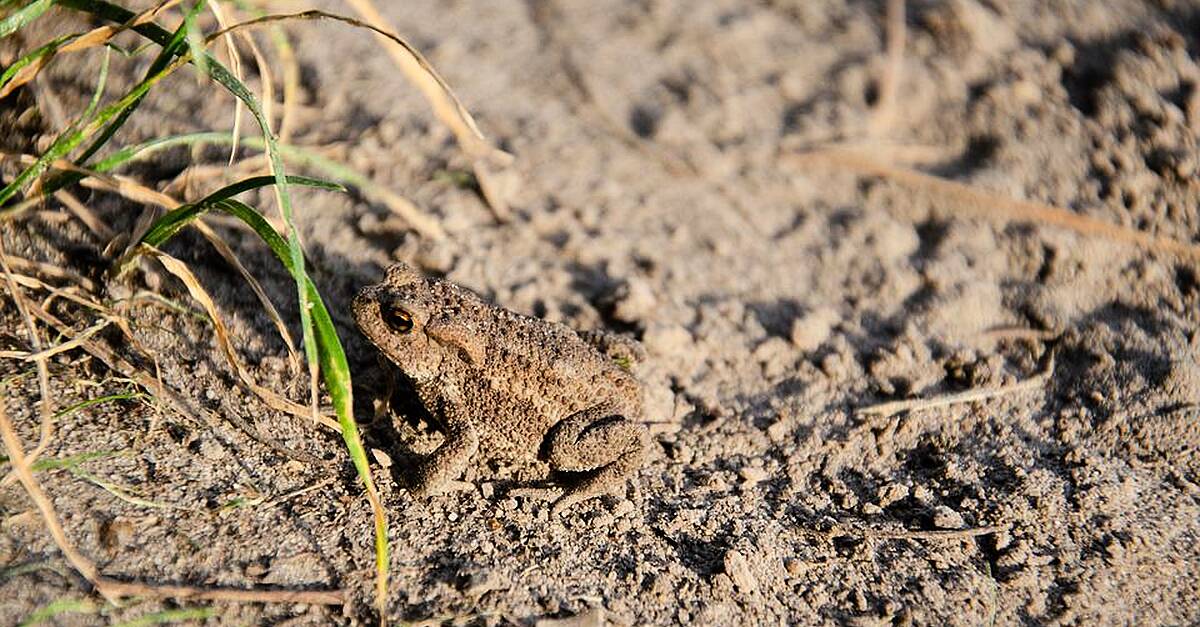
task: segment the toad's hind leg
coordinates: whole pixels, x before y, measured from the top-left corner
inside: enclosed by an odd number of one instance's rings
[[[557,515],[575,503],[608,493],[622,486],[629,475],[640,468],[648,442],[648,433],[644,425],[628,419],[612,407],[601,405],[572,415],[553,426],[544,441],[540,457],[549,463],[553,470],[584,474],[582,478],[570,484],[552,507],[552,514]]]

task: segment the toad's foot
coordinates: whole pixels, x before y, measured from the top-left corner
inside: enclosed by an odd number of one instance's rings
[[[416,496],[435,494],[455,489],[456,484],[463,484],[459,479],[479,446],[478,434],[470,421],[459,412],[448,407],[442,416],[445,435],[443,442],[436,450],[417,465],[408,481],[408,489]]]
[[[513,489],[508,492],[508,496],[520,497],[546,501],[554,500],[554,503],[551,508],[551,517],[559,516],[572,506],[581,502],[610,493],[612,490],[603,490],[591,492],[572,487],[554,486],[552,487],[526,487]]]

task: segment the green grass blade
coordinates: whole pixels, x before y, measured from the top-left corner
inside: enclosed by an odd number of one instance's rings
[[[179,146],[191,146],[199,144],[232,145],[234,137],[228,132],[200,132],[159,138],[135,145],[122,148],[90,166],[95,171],[108,172],[132,161],[143,159],[157,152]],[[286,160],[292,164],[310,167],[343,184],[370,191],[380,188],[379,184],[350,167],[306,148],[285,144],[278,144],[277,148]],[[257,137],[243,137],[237,143],[252,150],[263,150],[265,145],[262,139]],[[45,187],[49,193],[58,190],[48,182]]]
[[[305,285],[311,305],[315,339],[317,343],[320,368],[342,430],[343,441],[357,473],[363,481],[373,510],[375,525],[375,549],[378,592],[386,591],[389,560],[388,553],[386,512],[384,512],[370,473],[369,462],[354,419],[351,378],[345,354],[326,306],[312,281],[306,275]],[[261,215],[248,206],[233,199],[219,201],[215,207],[242,220],[259,235],[285,266],[290,270],[290,247]]]
[[[111,49],[105,47],[105,53],[103,57],[95,91],[84,111],[79,118],[80,121],[89,119],[94,113],[103,97],[107,80],[111,55]]]
[[[8,36],[35,20],[43,14],[54,4],[54,0],[34,0],[0,22],[0,39]]]
[[[84,453],[77,455],[60,458],[44,459],[39,459],[33,464],[29,466],[30,470],[36,472],[40,472],[49,470],[70,469],[90,460],[97,459],[119,455],[121,452],[113,451],[96,452]],[[11,460],[6,456],[0,456],[0,463],[7,464]]]
[[[19,623],[19,627],[31,627],[45,623],[67,613],[76,613],[95,614],[99,608],[92,602],[86,599],[59,599],[35,611]]]
[[[215,609],[208,607],[193,607],[168,610],[145,615],[131,620],[113,624],[113,627],[149,627],[155,625],[167,624],[182,621],[199,621],[215,616]]]
[[[37,460],[34,464],[30,466],[30,470],[39,471],[67,469],[73,469],[82,464],[89,461],[121,455],[121,451],[95,451],[62,458],[42,460]]]
[[[207,74],[206,58],[205,54],[206,50],[203,33],[197,24],[196,19],[198,11],[207,3],[203,0],[195,5],[194,10],[188,11],[185,15],[184,23],[185,29],[185,43],[192,52],[192,56],[198,68],[202,72]]]
[[[85,408],[110,402],[120,400],[135,400],[147,398],[145,394],[134,391],[133,392],[119,393],[93,398],[78,402],[55,413],[54,418],[59,419]]]
[[[201,215],[217,207],[217,203],[244,192],[275,184],[275,179],[271,176],[259,176],[245,179],[220,189],[198,201],[180,206],[157,219],[141,238],[140,243],[155,247],[160,246]],[[291,175],[287,177],[290,182],[299,185],[334,191],[345,191],[339,184],[307,177]]]

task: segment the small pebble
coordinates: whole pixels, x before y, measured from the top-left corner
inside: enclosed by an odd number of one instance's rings
[[[749,466],[745,466],[738,472],[743,480],[743,485],[749,486],[753,486],[769,478],[769,473],[761,467]]]
[[[810,352],[815,350],[828,339],[839,317],[837,311],[831,308],[823,307],[809,312],[793,320],[790,336],[792,344],[801,351]]]
[[[773,443],[779,443],[783,441],[786,436],[790,433],[791,429],[787,421],[780,419],[767,428],[767,434]]]
[[[619,320],[632,323],[645,320],[651,316],[657,306],[657,299],[648,282],[639,278],[630,278],[621,287],[617,295],[613,316]]]
[[[943,529],[961,529],[965,527],[965,522],[961,514],[946,506],[937,506],[934,511],[933,523],[936,528]]]
[[[535,627],[601,627],[607,623],[605,616],[605,612],[603,608],[595,608],[571,617],[559,619],[541,619],[536,621]]]
[[[386,469],[392,467],[393,463],[389,455],[381,449],[370,448],[372,455],[376,462],[382,467]]]
[[[743,593],[752,594],[758,590],[758,582],[751,570],[749,560],[737,550],[728,550],[724,558],[724,571],[732,580],[735,586]]]

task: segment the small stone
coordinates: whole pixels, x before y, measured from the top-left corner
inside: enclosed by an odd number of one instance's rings
[[[790,558],[785,560],[784,561],[784,567],[786,572],[791,576],[798,576],[805,572],[806,568],[804,563],[800,560],[796,558]]]
[[[864,514],[869,515],[877,515],[882,513],[883,509],[877,504],[868,502],[862,505],[862,510]]]
[[[613,314],[616,319],[631,323],[645,320],[651,316],[657,306],[657,299],[648,282],[639,278],[630,278],[622,285],[618,292]]]
[[[773,443],[777,444],[783,441],[786,436],[790,433],[791,428],[787,421],[780,419],[767,428],[767,434]]]
[[[683,327],[678,325],[667,325],[663,326],[652,326],[648,328],[643,337],[643,345],[652,355],[665,356],[675,355],[688,351],[693,343],[693,339],[691,333]]]
[[[724,558],[724,570],[733,582],[737,589],[746,594],[752,594],[758,591],[758,582],[750,568],[750,564],[747,558],[737,550],[728,550]]]
[[[372,455],[377,463],[382,467],[386,469],[391,467],[393,464],[392,460],[388,454],[379,448],[370,448]]]
[[[810,352],[815,350],[828,339],[839,317],[837,311],[828,307],[823,307],[811,311],[804,315],[793,320],[790,336],[792,344],[801,351]]]
[[[751,487],[769,478],[769,473],[761,467],[751,466],[745,466],[738,472],[743,481],[743,485]]]
[[[906,485],[900,484],[889,484],[881,490],[878,496],[878,503],[880,507],[886,507],[895,502],[905,498],[909,495],[909,489]]]
[[[937,506],[934,511],[933,523],[936,528],[943,529],[961,529],[965,527],[965,522],[961,514],[946,506]]]
[[[636,509],[635,505],[630,500],[622,500],[612,508],[612,515],[617,518],[623,517],[632,512]]]
[[[605,613],[604,608],[595,608],[581,613],[574,616],[560,619],[540,619],[536,621],[535,627],[601,627],[606,624]]]

